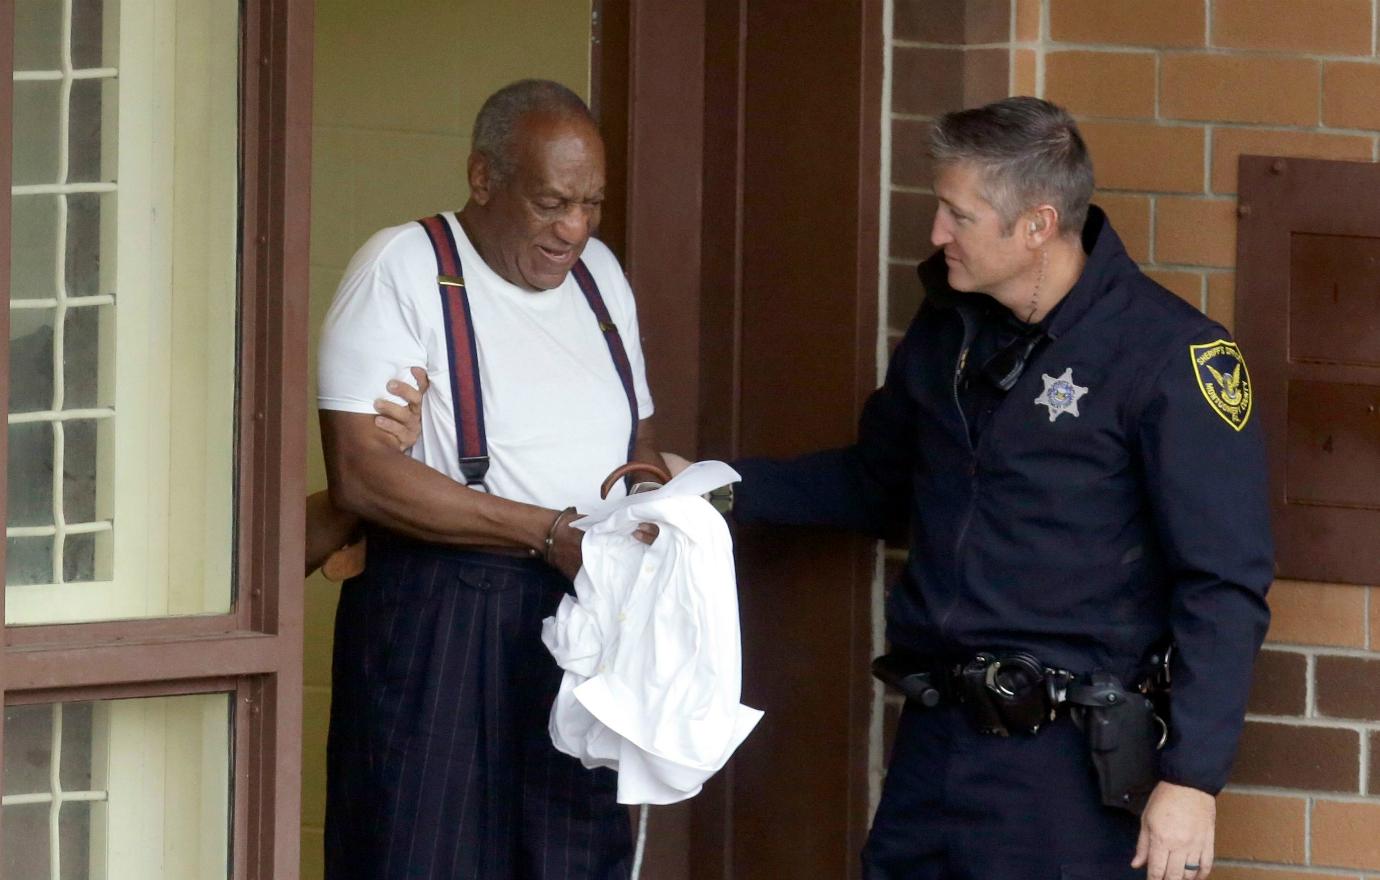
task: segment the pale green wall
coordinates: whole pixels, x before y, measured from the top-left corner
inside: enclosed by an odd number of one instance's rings
[[[461,207],[467,193],[464,172],[473,118],[484,98],[503,84],[525,77],[555,78],[588,98],[590,1],[584,0],[317,0],[311,232],[312,388],[308,479],[311,490],[325,487],[315,413],[315,334],[344,268],[356,248],[378,229],[439,211]],[[325,742],[329,701],[331,637],[337,587],[316,576],[306,581],[305,708],[303,754],[302,880],[320,879],[325,790]]]

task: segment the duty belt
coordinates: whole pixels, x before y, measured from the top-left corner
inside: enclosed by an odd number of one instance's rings
[[[931,708],[944,704],[961,705],[976,728],[984,733],[1008,737],[1013,732],[1035,733],[1068,706],[1107,706],[1139,697],[1161,704],[1168,685],[1168,651],[1151,659],[1153,672],[1126,688],[1110,673],[1079,674],[1045,664],[1028,652],[979,652],[967,661],[941,663],[900,652],[883,655],[872,662],[873,675],[923,707]],[[1166,706],[1156,704],[1157,716],[1164,717]]]

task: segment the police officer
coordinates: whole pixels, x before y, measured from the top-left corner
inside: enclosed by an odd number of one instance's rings
[[[879,808],[862,856],[868,880],[1206,879],[1212,867],[1215,796],[1226,782],[1242,726],[1252,664],[1267,627],[1265,595],[1272,573],[1263,445],[1246,365],[1226,330],[1141,273],[1103,213],[1089,202],[1094,188],[1091,160],[1074,121],[1059,107],[1035,98],[1012,98],[939,118],[931,134],[937,207],[930,240],[939,250],[918,267],[926,298],[862,415],[856,444],[787,461],[743,460],[734,510],[739,521],[842,526],[878,535],[909,515],[911,555],[886,607],[891,648],[935,687],[904,707]],[[1094,676],[1105,686],[1098,699],[1146,704],[1137,687],[1171,681],[1157,716],[1169,724],[1162,748],[1147,746],[1148,800],[1107,791],[1090,747],[1095,711],[1074,704]],[[1034,695],[1013,717],[1005,714],[1013,694]]]

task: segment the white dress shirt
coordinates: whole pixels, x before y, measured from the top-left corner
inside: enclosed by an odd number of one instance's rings
[[[619,771],[618,802],[626,804],[669,804],[689,798],[726,763],[763,714],[740,703],[741,647],[731,538],[723,518],[699,495],[740,478],[723,462],[695,463],[661,489],[599,504],[573,525],[584,529],[583,565],[574,582],[576,597],[564,597],[555,615],[544,622],[542,639],[565,673],[549,722],[555,748],[580,759],[586,767],[610,767]],[[649,547],[632,536],[643,522],[659,526],[659,536]]]

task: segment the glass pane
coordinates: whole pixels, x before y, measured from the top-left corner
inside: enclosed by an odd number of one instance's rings
[[[10,795],[47,792],[50,786],[49,773],[52,743],[52,707],[47,705],[6,706],[4,723],[6,740],[4,774],[4,793]],[[8,813],[4,818],[7,825],[9,818]]]
[[[104,111],[106,100],[115,101],[117,93],[114,80],[104,79],[75,80],[71,87],[68,140],[69,160],[67,180],[71,182],[88,182],[109,179],[102,162]]]
[[[14,197],[12,204],[13,220],[11,266],[11,295],[13,300],[51,300],[57,296],[57,264],[60,196],[48,195],[19,195]],[[16,132],[16,144],[25,137],[22,133]]]
[[[49,184],[58,183],[61,152],[59,148],[60,102],[61,83],[53,81],[19,81],[14,84],[14,147],[13,178],[16,185]]]
[[[10,314],[10,357],[11,369],[9,411],[13,413],[27,413],[50,410],[53,403],[53,331],[56,309],[12,308]]]
[[[82,297],[111,292],[105,283],[110,274],[102,275],[103,263],[113,259],[103,247],[103,213],[114,208],[114,198],[109,194],[82,193],[68,196],[65,246],[66,295],[73,297]]]
[[[42,880],[51,876],[49,849],[46,843],[48,838],[50,806],[46,803],[14,805],[5,809],[3,828],[5,876]]]
[[[6,586],[15,586],[52,583],[53,579],[52,552],[53,539],[49,537],[17,537],[7,538],[6,563]]]
[[[240,0],[145,0],[122,11],[117,0],[21,0],[18,14],[25,58],[47,71],[41,81],[20,76],[16,82],[14,171],[16,186],[12,237],[10,518],[7,539],[17,555],[7,570],[7,593],[6,624],[23,624],[223,612],[231,609],[234,548],[235,411],[238,308]],[[61,475],[61,498],[53,499],[53,471]]]
[[[15,11],[14,64],[16,70],[57,70],[60,66],[59,44],[62,22],[62,6],[55,0],[15,0]]]
[[[113,361],[114,306],[108,305],[69,307],[66,312],[63,353],[64,367],[64,409],[90,409],[109,406],[112,402],[103,392],[102,374]]]
[[[228,878],[232,740],[230,695],[209,695],[10,707],[6,711],[3,877],[86,880]],[[57,805],[56,841],[50,816]],[[55,769],[61,785],[50,784]]]
[[[71,54],[73,66],[78,69],[103,68],[113,67],[116,62],[112,49],[119,44],[115,31],[118,21],[118,3],[110,3],[108,12],[104,0],[73,0],[72,5],[73,20]]]
[[[53,491],[54,432],[50,422],[12,423],[9,428],[7,513],[9,526],[50,526],[54,524]]]
[[[97,518],[97,457],[98,433],[102,421],[92,420],[69,420],[64,423],[63,476],[63,518],[67,524],[94,522]]]

